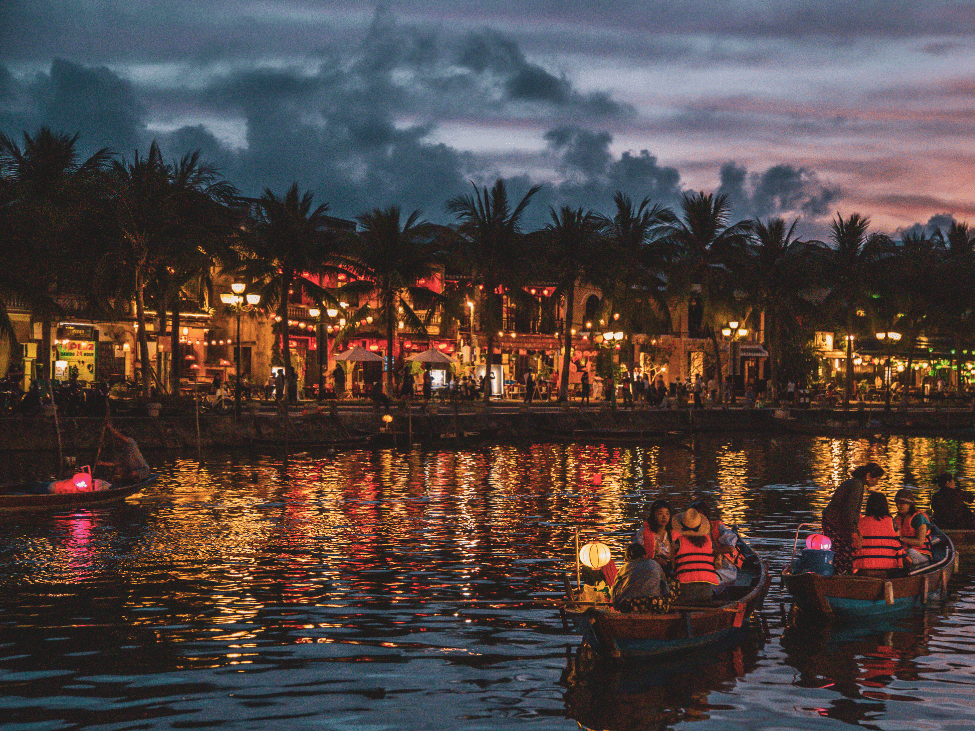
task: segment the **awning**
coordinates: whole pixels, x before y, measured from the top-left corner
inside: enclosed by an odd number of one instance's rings
[[[769,354],[764,348],[759,345],[741,345],[739,353],[740,357],[747,358],[754,357],[767,358]]]

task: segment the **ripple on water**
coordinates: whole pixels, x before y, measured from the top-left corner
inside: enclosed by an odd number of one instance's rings
[[[160,464],[162,479],[141,496],[113,508],[0,522],[0,705],[10,726],[28,729],[224,726],[234,728],[396,729],[533,727],[633,729],[666,727],[819,729],[832,724],[894,728],[967,728],[973,723],[974,636],[967,618],[975,608],[975,581],[965,565],[946,606],[888,627],[795,634],[784,631],[777,606],[788,598],[774,585],[758,629],[742,643],[663,663],[605,667],[579,654],[577,637],[563,633],[556,611],[530,602],[560,595],[562,573],[574,573],[575,527],[597,530],[619,558],[647,504],[660,495],[682,508],[698,492],[709,496],[727,523],[736,523],[777,573],[788,563],[798,522],[817,518],[834,485],[862,460],[879,461],[889,473],[888,495],[903,483],[917,486],[922,507],[930,503],[930,477],[947,469],[975,477],[975,449],[943,440],[841,440],[797,437],[697,437],[689,448],[582,445],[491,446],[461,451],[385,450],[296,455],[287,466],[273,458],[208,454],[205,466],[183,458]]]

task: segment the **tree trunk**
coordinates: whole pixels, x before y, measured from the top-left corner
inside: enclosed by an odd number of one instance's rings
[[[146,400],[150,397],[151,365],[149,360],[148,341],[146,329],[145,314],[144,289],[145,285],[142,275],[142,263],[137,265],[135,274],[136,280],[135,284],[136,304],[137,339],[139,351],[142,394]]]
[[[394,337],[396,325],[396,314],[391,302],[384,303],[386,312],[386,368],[386,391],[388,397],[394,398],[394,374],[393,365],[395,361],[393,352],[394,346]]]
[[[39,355],[39,362],[40,379],[44,382],[50,381],[52,374],[51,361],[53,321],[51,315],[45,315],[42,324],[42,336],[41,351]],[[32,379],[34,374],[31,374]]]
[[[171,368],[170,373],[171,389],[171,393],[178,395],[179,393],[182,363],[182,357],[179,346],[181,325],[181,307],[179,292],[177,291],[172,303],[171,328]]]
[[[719,399],[723,397],[723,377],[721,365],[721,357],[717,333],[714,327],[709,327],[709,333],[712,343],[716,367],[718,388]],[[731,370],[730,351],[729,353],[729,376]],[[731,387],[734,388],[734,383]]]
[[[484,387],[482,397],[485,403],[489,403],[493,389],[491,385],[491,377],[493,364],[494,346],[498,324],[494,321],[493,298],[498,287],[493,284],[485,283],[484,288],[485,293],[482,324],[486,323],[484,327],[487,341],[486,346]]]
[[[280,283],[280,300],[278,306],[278,315],[281,319],[281,348],[283,364],[285,369],[285,392],[288,393],[290,389],[291,362],[290,347],[290,327],[288,321],[289,292],[292,276],[289,270],[282,268]]]
[[[574,281],[569,284],[566,290],[566,310],[564,320],[563,347],[562,369],[560,377],[560,384],[558,400],[561,402],[568,402],[569,369],[571,362],[572,333],[574,302]]]
[[[846,355],[846,362],[845,366],[846,374],[846,381],[844,391],[844,408],[848,408],[850,400],[852,396],[853,382],[853,373],[852,340],[850,336],[852,333],[852,316],[848,313],[847,322]]]

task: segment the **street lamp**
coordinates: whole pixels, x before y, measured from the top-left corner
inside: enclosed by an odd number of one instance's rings
[[[886,354],[885,371],[884,375],[885,379],[885,410],[890,410],[891,392],[891,358],[894,345],[901,339],[902,335],[897,332],[888,331],[884,332],[876,332],[877,339],[886,343]]]
[[[235,358],[236,372],[235,405],[234,415],[235,421],[239,421],[240,415],[241,385],[241,313],[253,310],[260,302],[260,295],[256,293],[244,294],[246,287],[245,283],[234,282],[231,286],[232,293],[221,293],[220,297],[222,302],[233,310],[236,316],[236,345]]]
[[[739,339],[748,336],[748,328],[740,327],[741,323],[738,321],[729,321],[726,326],[721,329],[721,334],[726,338],[730,338],[729,351],[729,380],[731,381],[730,392],[730,404],[734,406],[736,397],[736,377],[739,371],[740,345]]]

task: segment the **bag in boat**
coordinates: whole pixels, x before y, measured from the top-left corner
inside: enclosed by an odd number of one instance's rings
[[[801,552],[798,558],[793,562],[792,571],[793,574],[805,573],[815,573],[824,576],[831,576],[834,572],[833,559],[834,561],[834,553],[832,550],[805,548]]]

